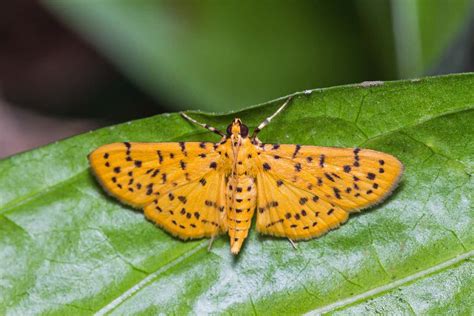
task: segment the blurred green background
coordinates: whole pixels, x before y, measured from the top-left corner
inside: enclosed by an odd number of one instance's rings
[[[474,8],[472,0],[398,0],[240,1],[100,0],[45,0],[37,1],[6,2],[0,6],[0,112],[0,156],[5,156],[92,128],[160,113],[188,109],[222,112],[250,106],[301,90],[373,80],[392,80],[448,73],[472,71],[474,67]]]

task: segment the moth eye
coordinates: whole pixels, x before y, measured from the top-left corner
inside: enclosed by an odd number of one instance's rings
[[[245,138],[246,137],[248,136],[249,130],[247,126],[243,124],[242,124],[240,128],[240,132],[241,136]]]
[[[232,133],[232,124],[228,125],[228,126],[226,130],[228,136],[230,136]]]

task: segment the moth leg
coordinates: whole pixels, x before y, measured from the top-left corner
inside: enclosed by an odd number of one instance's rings
[[[274,112],[271,116],[267,117],[264,121],[260,123],[256,129],[254,131],[251,137],[251,139],[255,139],[258,133],[266,126],[270,123],[272,119],[280,113],[288,104],[292,98],[292,96],[290,96],[285,102],[283,105],[278,108],[276,112]]]
[[[187,120],[208,130],[219,135],[223,137],[227,136],[226,135],[217,129],[213,127],[203,123],[201,123],[190,117],[183,112],[180,112],[180,115]]]
[[[288,238],[289,241],[295,250],[297,250],[297,245],[292,239]]]
[[[210,252],[212,247],[213,241],[215,240],[216,236],[217,235],[213,235],[210,240],[209,242],[208,249],[207,247],[208,252]]]

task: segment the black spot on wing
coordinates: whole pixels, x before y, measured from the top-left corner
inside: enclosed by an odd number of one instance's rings
[[[319,165],[322,169],[323,168],[325,163],[325,155],[323,154],[320,155]]]
[[[301,148],[301,145],[297,144],[295,147],[294,154],[293,152],[292,158],[294,159],[297,155]]]
[[[146,195],[151,195],[153,192],[153,183],[151,183],[147,185],[146,190],[147,188]]]
[[[355,148],[353,151],[354,155],[354,161],[353,166],[355,167],[359,167],[360,165],[359,159],[360,160],[359,154],[360,150],[359,148]]]
[[[160,150],[157,150],[157,153],[160,165],[163,161],[163,156]]]
[[[330,181],[335,182],[334,178],[329,174],[328,173],[324,173],[325,177],[330,180]]]
[[[184,155],[186,151],[186,146],[185,142],[179,142],[180,149],[183,153]]]
[[[340,190],[338,188],[334,187],[333,189],[335,197],[338,199],[341,199]]]
[[[157,176],[160,172],[160,169],[155,169],[151,175],[152,178]]]

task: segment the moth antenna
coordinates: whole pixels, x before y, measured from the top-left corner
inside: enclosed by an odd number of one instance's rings
[[[225,137],[226,135],[217,129],[213,127],[203,123],[201,123],[190,117],[183,112],[180,112],[180,115],[187,120],[208,130],[221,136],[221,137]]]
[[[276,110],[271,116],[267,117],[264,121],[260,123],[256,129],[254,131],[251,137],[253,139],[255,139],[258,133],[266,126],[271,122],[271,120],[281,112],[283,111],[283,110],[288,104],[292,98],[292,96],[290,96],[285,102],[285,103]]]

